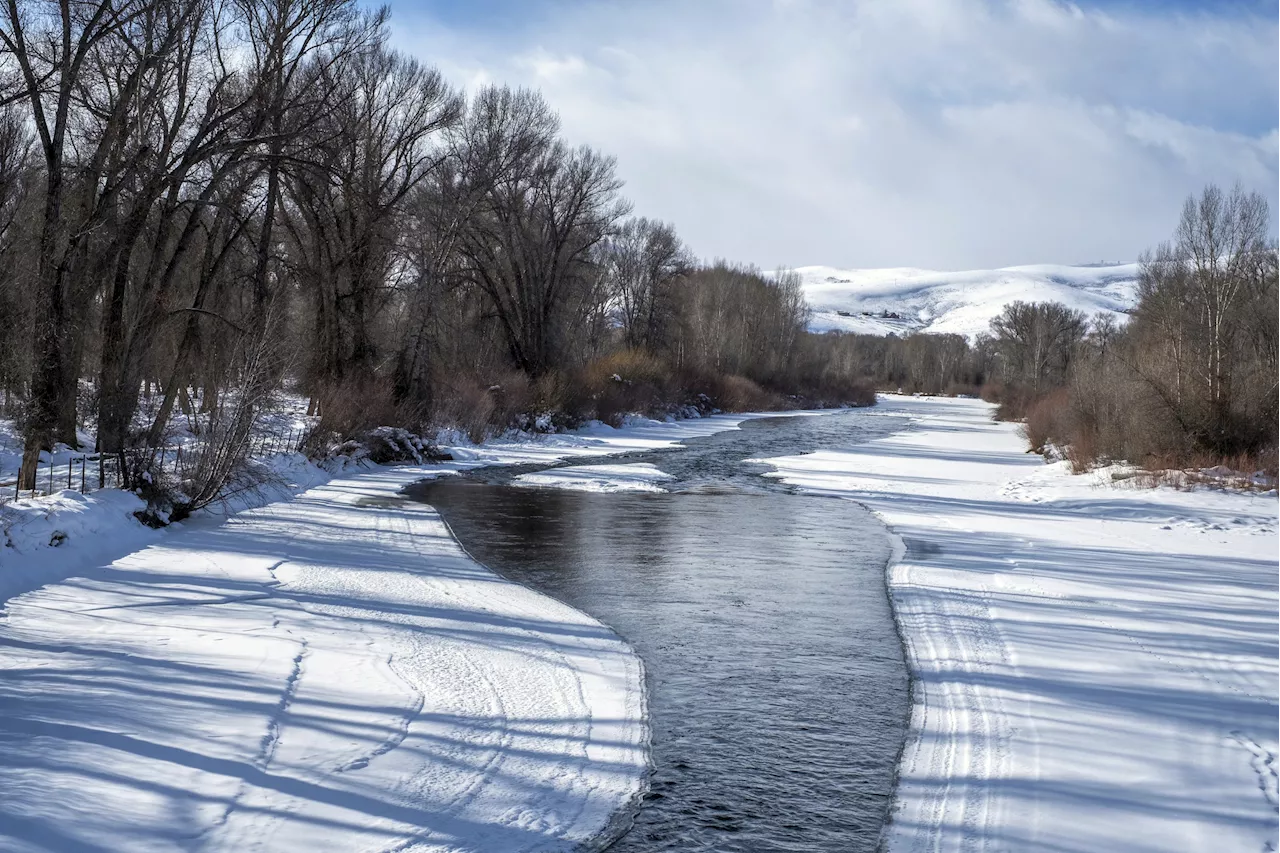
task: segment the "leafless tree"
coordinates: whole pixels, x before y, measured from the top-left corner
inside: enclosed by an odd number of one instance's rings
[[[1195,444],[1220,453],[1231,453],[1254,441],[1247,423],[1255,421],[1257,408],[1274,411],[1275,383],[1275,262],[1276,250],[1267,233],[1269,213],[1265,199],[1257,193],[1246,193],[1238,186],[1228,194],[1211,184],[1197,197],[1187,198],[1173,241],[1143,257],[1134,333],[1142,345],[1132,354],[1132,367],[1162,402],[1179,429]]]
[[[196,504],[213,499],[245,460],[251,430],[274,391],[292,383],[343,438],[372,419],[427,418],[432,411],[483,430],[547,408],[562,413],[682,405],[695,389],[711,389],[728,405],[765,404],[802,387],[845,401],[869,358],[849,343],[807,335],[808,312],[799,275],[718,264],[699,268],[671,225],[628,216],[613,158],[562,139],[558,119],[536,91],[486,86],[465,102],[436,71],[397,53],[386,44],[387,9],[363,11],[350,0],[0,0],[0,300],[0,323],[31,332],[0,350],[0,409],[20,397],[25,446],[19,484],[31,488],[40,452],[91,429],[100,451],[120,456],[122,474],[151,472],[160,449],[181,428],[198,434],[207,455],[193,454],[182,490]],[[339,426],[325,403],[356,387],[361,405]],[[600,383],[616,384],[612,363],[636,379],[601,405]]]
[[[105,133],[94,150],[77,156],[73,131],[84,116],[77,102],[86,71],[98,50],[118,39],[126,28],[147,16],[150,7],[139,0],[90,0],[84,3],[7,0],[0,21],[0,40],[8,73],[1,96],[6,103],[21,104],[36,136],[43,174],[34,287],[31,393],[24,419],[25,445],[19,480],[22,487],[33,488],[39,453],[57,437],[75,443],[73,411],[69,433],[65,413],[69,387],[73,403],[79,365],[71,363],[70,353],[76,324],[73,289],[77,254],[106,210],[102,207],[87,210],[70,197],[77,184],[96,186],[100,167],[125,132],[133,94],[164,51],[136,54],[119,70],[124,95],[104,118]],[[167,47],[177,38],[175,29],[159,39]]]
[[[1030,303],[1016,301],[1007,305],[991,323],[993,343],[1000,360],[1007,384],[1024,386],[1035,396],[1064,383],[1076,348],[1084,336],[1087,328],[1084,315],[1059,303]]]
[[[559,122],[536,92],[486,87],[474,97],[461,133],[459,152],[467,195],[476,201],[460,243],[467,279],[485,295],[505,334],[513,364],[535,376],[549,370],[566,331],[560,311],[574,288],[589,286],[593,277],[593,251],[629,208],[618,194],[622,183],[616,178],[614,160],[585,147],[570,148],[556,138]]]
[[[26,242],[22,239],[24,206],[29,206],[37,176],[32,171],[32,139],[17,110],[9,106],[0,112],[0,328],[10,330],[26,329],[30,300],[29,288],[23,287],[23,271],[29,263]],[[27,351],[15,340],[0,348],[0,417],[10,417],[17,412],[13,401],[20,398],[28,370]]]
[[[334,107],[320,125],[325,141],[285,170],[289,202],[284,219],[291,240],[290,269],[312,302],[315,338],[309,380],[315,390],[350,379],[369,380],[378,357],[373,323],[393,297],[404,269],[401,235],[407,215],[402,203],[445,157],[445,150],[432,137],[456,123],[462,104],[437,71],[391,51],[378,41],[326,70],[324,87],[333,94]]]
[[[675,310],[675,288],[693,266],[693,260],[670,224],[638,217],[624,221],[615,234],[601,244],[599,259],[611,299],[627,345],[653,351],[661,342]]]
[[[680,366],[701,371],[742,375],[768,385],[784,376],[792,366],[796,343],[804,330],[809,315],[798,275],[784,270],[773,276],[765,276],[757,269],[718,262],[710,267],[697,270],[690,274],[680,289],[679,322],[673,347]]]

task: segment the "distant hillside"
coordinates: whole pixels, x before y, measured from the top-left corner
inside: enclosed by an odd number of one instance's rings
[[[990,322],[1008,303],[1019,300],[1031,302],[1056,301],[1091,315],[1103,310],[1122,316],[1136,304],[1137,264],[1086,266],[1033,265],[981,271],[941,272],[911,268],[844,270],[821,266],[799,267],[806,297],[813,309],[811,331],[838,330],[880,335],[916,331],[959,334],[971,337],[988,330]]]

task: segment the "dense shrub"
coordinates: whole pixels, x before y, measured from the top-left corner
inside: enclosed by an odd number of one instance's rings
[[[1047,444],[1062,440],[1064,436],[1071,434],[1071,424],[1070,397],[1066,389],[1059,389],[1029,403],[1026,408],[1025,420],[1020,430],[1033,452],[1044,453]]]
[[[624,416],[631,413],[656,414],[673,400],[672,372],[666,363],[657,357],[638,349],[624,349],[591,362],[580,373],[580,385],[585,395],[578,398],[579,409],[575,414],[585,419],[595,418],[615,426],[619,424]]]
[[[778,395],[767,391],[750,379],[736,375],[727,375],[717,378],[713,392],[709,395],[719,408],[728,411],[757,411],[783,408],[785,403]]]
[[[395,399],[390,383],[373,377],[360,380],[353,379],[324,386],[314,395],[320,417],[317,434],[346,440],[375,427],[387,424],[405,424],[415,419]]]

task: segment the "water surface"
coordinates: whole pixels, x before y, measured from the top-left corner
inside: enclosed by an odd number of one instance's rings
[[[754,422],[743,430],[697,440],[686,450],[635,455],[675,475],[670,494],[593,494],[510,486],[511,469],[490,469],[476,477],[443,479],[414,486],[413,495],[439,508],[468,552],[496,571],[591,613],[623,634],[645,661],[652,740],[653,779],[633,827],[612,847],[613,851],[874,851],[891,800],[893,773],[908,719],[907,673],[883,583],[890,545],[879,522],[852,502],[797,495],[760,477],[765,466],[743,465],[742,459],[839,446],[889,430],[891,421],[854,414]]]

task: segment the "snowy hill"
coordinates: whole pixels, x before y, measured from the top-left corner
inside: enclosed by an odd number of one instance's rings
[[[1010,301],[1058,301],[1091,316],[1102,310],[1122,316],[1136,303],[1137,263],[1090,266],[1030,265],[993,270],[942,272],[911,268],[845,270],[821,266],[799,267],[805,295],[813,310],[810,329],[817,332],[836,330],[880,335],[916,331],[960,334],[971,337],[988,330],[989,323]]]

